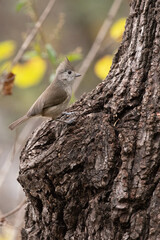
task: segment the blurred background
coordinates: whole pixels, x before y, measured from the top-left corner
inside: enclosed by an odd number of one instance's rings
[[[17,181],[20,151],[24,146],[27,139],[36,126],[40,124],[41,120],[32,119],[17,130],[12,132],[8,128],[9,124],[24,114],[46,87],[54,78],[56,68],[66,55],[75,67],[77,71],[81,68],[82,64],[91,48],[104,21],[107,17],[114,0],[100,0],[102,1],[84,0],[79,1],[71,0],[58,0],[56,1],[38,32],[18,61],[12,64],[18,51],[36,23],[47,5],[49,1],[39,0],[0,0],[0,20],[1,24],[0,45],[0,73],[1,77],[0,84],[0,183],[0,215],[2,216],[12,210],[23,201],[24,197],[23,191],[20,185]],[[129,12],[129,0],[123,0],[112,22],[110,29],[106,33],[99,50],[83,78],[77,90],[72,96],[71,103],[73,103],[85,92],[89,92],[107,76],[111,65],[113,56],[116,52],[121,41],[125,25],[126,18]],[[23,223],[23,211],[19,212],[6,218],[5,218],[0,229],[0,239],[19,239],[19,230]],[[10,72],[16,75],[14,81],[4,90],[5,76]]]

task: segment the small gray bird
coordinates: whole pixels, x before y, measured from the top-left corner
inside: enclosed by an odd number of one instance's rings
[[[56,71],[56,75],[54,80],[38,98],[25,115],[8,126],[12,130],[19,125],[30,118],[38,115],[48,117],[55,119],[64,111],[68,104],[70,100],[72,92],[72,87],[73,83],[76,78],[77,77],[81,76],[80,74],[75,72],[74,69],[67,58],[66,58],[64,62],[61,63],[58,67]]]

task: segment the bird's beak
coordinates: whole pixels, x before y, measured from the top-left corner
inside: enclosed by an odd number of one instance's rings
[[[80,77],[81,75],[82,74],[76,73],[75,77]]]

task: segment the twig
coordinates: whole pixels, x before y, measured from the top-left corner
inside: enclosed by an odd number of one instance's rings
[[[17,145],[16,147],[17,139],[17,133],[16,131],[16,135],[14,143],[12,148],[8,155],[7,160],[6,158],[5,162],[2,167],[0,171],[0,189],[5,179],[6,178],[12,164],[16,153],[17,151],[16,152],[17,148],[16,150]]]
[[[123,0],[115,0],[112,5],[108,14],[102,25],[90,50],[83,62],[79,70],[79,71],[82,75],[75,83],[73,87],[74,92],[76,92],[84,76],[91,64],[96,55],[99,50],[102,43],[106,35],[106,34],[110,28],[114,18],[119,9],[120,5]]]
[[[28,123],[23,129],[19,135],[16,128],[16,134],[14,143],[12,148],[8,155],[6,160],[5,161],[5,162],[0,170],[0,189],[1,191],[1,187],[11,167],[16,155],[20,153],[21,150],[24,146],[25,142],[27,138],[31,132],[32,130],[33,132],[34,126],[38,125],[37,124],[35,120],[32,124]]]
[[[50,12],[56,0],[50,0],[48,3],[48,4],[39,18],[39,19],[36,23],[34,27],[29,34],[23,43],[17,54],[13,60],[12,65],[12,67],[19,61],[24,53],[24,52],[27,48],[36,35],[39,29],[43,23]]]
[[[0,222],[4,222],[5,218],[6,218],[12,215],[17,212],[23,207],[26,202],[26,199],[25,199],[17,206],[15,207],[17,208],[15,208],[9,212],[1,216],[0,217]]]
[[[35,1],[33,1],[32,4],[31,9],[32,7],[32,11],[34,15],[32,18],[34,22],[37,22],[39,18],[36,7]],[[39,33],[43,44],[45,45],[46,44],[46,40],[45,35],[42,29],[42,25],[39,29]]]

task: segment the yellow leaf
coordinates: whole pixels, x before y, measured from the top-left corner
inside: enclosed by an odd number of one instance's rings
[[[15,229],[10,228],[5,226],[6,227],[2,227],[1,230],[0,236],[0,240],[12,240],[15,234]]]
[[[21,88],[26,88],[37,84],[40,82],[44,75],[46,70],[46,63],[43,59],[38,56],[35,56],[28,61],[24,63],[15,65],[12,70],[12,71],[16,76],[15,81],[15,85],[16,85]]]
[[[114,39],[119,42],[120,41],[121,41],[123,34],[123,33],[125,29],[126,18],[121,18],[113,24],[110,30],[110,36]]]
[[[14,53],[16,46],[15,42],[11,40],[6,41],[0,42],[0,61],[4,60],[12,56]]]
[[[107,55],[105,56],[96,62],[94,69],[95,73],[99,78],[103,80],[104,79],[105,79],[109,72],[110,68],[112,64],[112,62],[113,56],[111,55]]]

